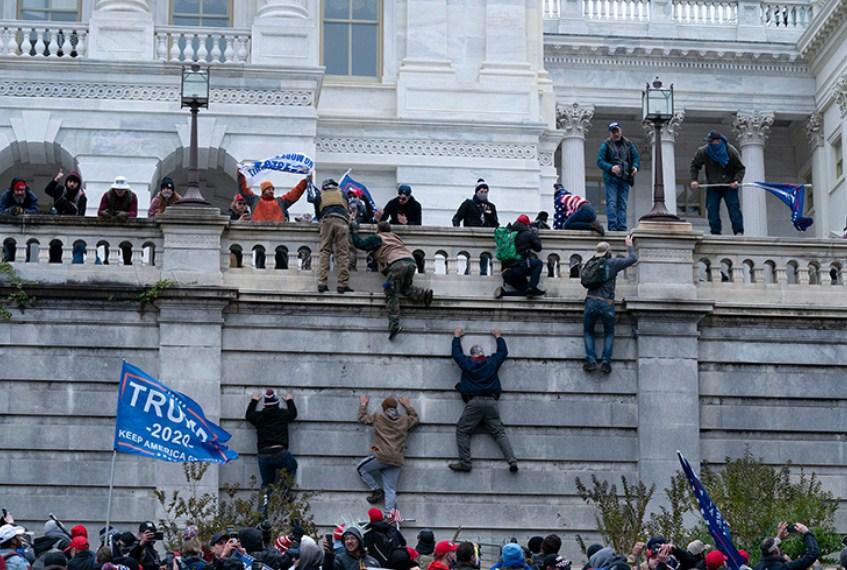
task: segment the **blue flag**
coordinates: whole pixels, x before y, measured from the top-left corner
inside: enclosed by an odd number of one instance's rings
[[[812,218],[803,216],[804,211],[805,185],[777,183],[759,182],[753,182],[752,185],[769,192],[785,203],[791,210],[791,220],[795,228],[799,231],[805,231],[814,223]]]
[[[375,212],[378,208],[367,187],[363,184],[351,178],[347,172],[339,182],[339,188],[346,194],[352,189],[357,189],[361,190],[365,199],[373,210]]]
[[[700,512],[717,547],[727,558],[727,564],[731,570],[738,570],[744,564],[744,560],[733,545],[729,527],[716,505],[712,501],[708,493],[695,473],[687,459],[680,452],[676,451],[683,470],[692,488],[700,506]]]
[[[229,433],[206,418],[201,407],[189,397],[166,386],[140,369],[124,361],[122,369],[118,394],[114,447],[119,452],[140,455],[169,462],[202,462],[225,463],[238,457],[237,453],[223,444],[232,437]]]
[[[246,178],[251,179],[261,172],[269,170],[297,174],[309,174],[314,168],[314,163],[312,159],[306,155],[301,153],[288,153],[284,154],[279,154],[267,159],[260,161],[251,161],[242,164],[239,169]]]

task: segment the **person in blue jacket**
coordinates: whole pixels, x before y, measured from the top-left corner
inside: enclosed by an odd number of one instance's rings
[[[627,231],[627,208],[629,191],[635,180],[635,176],[640,168],[640,156],[636,146],[624,136],[619,122],[613,122],[608,125],[609,137],[600,145],[596,159],[596,165],[603,171],[608,231]]]
[[[492,356],[486,356],[481,346],[475,345],[470,348],[470,356],[464,355],[461,340],[464,335],[464,330],[460,327],[455,329],[452,344],[452,357],[462,370],[461,381],[456,385],[466,406],[457,424],[456,437],[459,457],[459,461],[448,465],[452,471],[466,472],[471,470],[471,436],[478,424],[483,424],[496,441],[508,463],[510,472],[514,473],[518,472],[518,463],[501,419],[497,402],[502,392],[498,371],[506,359],[508,354],[506,343],[500,330],[494,329],[490,332],[496,338],[497,350]]]

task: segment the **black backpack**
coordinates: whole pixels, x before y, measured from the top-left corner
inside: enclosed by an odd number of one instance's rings
[[[591,257],[582,267],[580,273],[580,279],[582,286],[589,290],[598,288],[604,283],[609,280],[609,270],[606,257]]]
[[[386,532],[379,530],[372,529],[369,534],[373,534],[368,542],[368,554],[377,560],[381,568],[386,568],[391,553],[402,546],[397,538],[397,533],[390,531]]]

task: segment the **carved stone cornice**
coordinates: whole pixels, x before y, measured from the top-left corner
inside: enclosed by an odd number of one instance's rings
[[[811,62],[832,37],[833,38],[847,18],[847,2],[843,0],[829,0],[818,3],[814,15],[810,24],[799,40],[797,45],[803,58]]]
[[[836,102],[839,106],[842,116],[847,115],[847,75],[840,77],[835,86],[835,98]]]
[[[766,141],[774,121],[774,114],[771,112],[749,111],[739,111],[732,123],[732,128],[736,135],[741,146],[752,145],[764,145]]]
[[[527,144],[477,143],[452,141],[402,139],[367,139],[355,137],[317,137],[316,142],[317,152],[353,154],[392,155],[481,158],[525,160],[538,159],[537,145]]]
[[[671,119],[662,125],[661,138],[662,142],[670,142],[675,143],[685,117],[685,111],[679,111],[674,113]],[[641,123],[651,147],[654,142],[654,129],[652,123],[645,121]]]
[[[556,121],[557,129],[562,131],[564,138],[584,138],[588,131],[594,114],[594,107],[590,105],[583,106],[576,102],[570,105],[557,104],[556,111]]]
[[[823,128],[823,121],[821,113],[812,113],[806,123],[805,128],[810,147],[814,149],[815,148],[823,146],[824,141]]]

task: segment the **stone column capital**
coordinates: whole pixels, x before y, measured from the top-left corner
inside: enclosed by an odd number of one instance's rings
[[[126,12],[151,13],[151,4],[150,0],[97,0],[95,7],[95,11],[119,11]]]
[[[764,145],[766,141],[774,121],[774,113],[770,112],[750,111],[738,111],[732,123],[732,129],[736,133],[739,143],[742,147],[749,145]]]
[[[685,117],[685,111],[677,111],[669,121],[663,124],[661,134],[661,141],[675,143]],[[642,121],[642,127],[651,145],[654,145],[654,129],[652,123],[648,121]]]
[[[843,75],[836,83],[835,88],[835,95],[836,101],[840,108],[841,114],[843,116],[847,115],[847,75]]]
[[[589,129],[594,113],[593,105],[583,106],[576,102],[571,105],[557,105],[556,112],[556,123],[557,127],[563,135],[563,138],[579,138],[584,139]]]
[[[261,4],[256,15],[257,20],[269,18],[297,18],[304,19],[308,18],[308,11],[304,0],[262,0]]]
[[[810,147],[815,148],[822,147],[824,142],[823,129],[823,122],[822,115],[817,112],[810,115],[806,123],[805,128]]]

